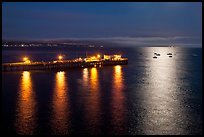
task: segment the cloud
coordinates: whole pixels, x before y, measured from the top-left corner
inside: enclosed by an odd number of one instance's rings
[[[58,38],[54,39],[50,38],[45,40],[62,41],[66,40],[85,41],[98,43],[102,43],[105,45],[110,45],[115,46],[113,45],[129,47],[136,46],[169,46],[188,47],[202,47],[202,37],[183,36],[176,36],[174,37],[104,37],[90,38],[92,37],[86,38]]]
[[[56,38],[38,39],[31,39],[29,40],[44,41],[54,41],[59,42],[70,41],[74,41],[77,43],[90,43],[97,44],[95,43],[101,44],[105,46],[120,46],[131,47],[142,46],[140,47],[147,46],[166,46],[191,47],[202,47],[202,35],[201,37],[189,36],[184,36],[166,37],[156,37],[148,36],[145,36],[141,37],[96,37],[80,38],[72,37]],[[2,39],[10,39],[5,37],[5,38]]]
[[[176,36],[174,37],[109,37],[91,38],[68,38],[71,40],[81,40],[94,41],[98,41],[111,43],[116,44],[122,46],[182,46],[187,47],[191,46],[196,47],[202,47],[202,38],[200,37],[181,36]],[[65,37],[64,39],[66,39]],[[59,38],[58,40],[60,40]],[[61,40],[63,40],[62,38]]]

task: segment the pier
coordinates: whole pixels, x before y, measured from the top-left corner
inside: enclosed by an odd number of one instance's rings
[[[96,55],[98,56],[94,56],[87,58],[79,58],[72,60],[62,60],[63,56],[59,56],[59,60],[47,62],[31,62],[29,59],[25,58],[24,57],[24,62],[10,63],[6,63],[2,64],[2,70],[5,71],[17,71],[36,70],[50,70],[57,69],[64,70],[70,68],[79,68],[98,67],[115,65],[124,65],[128,64],[128,58],[122,58],[121,55],[104,55],[103,59],[102,57],[101,59],[100,55]]]

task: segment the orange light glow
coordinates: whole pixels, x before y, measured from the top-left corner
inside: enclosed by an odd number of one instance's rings
[[[86,58],[86,62],[99,61],[98,57],[94,56],[90,56],[92,57]]]
[[[122,67],[119,65],[118,65],[114,67],[114,72],[115,70],[114,76],[114,80],[115,90],[122,90],[123,86],[122,79]]]
[[[52,129],[54,132],[61,133],[65,133],[67,132],[69,127],[67,126],[69,125],[68,122],[69,120],[67,116],[69,116],[69,109],[68,105],[69,101],[67,97],[68,85],[66,84],[67,82],[66,77],[66,73],[63,71],[61,71],[56,73],[55,84],[54,92],[53,97],[52,103],[53,108],[52,115]]]
[[[63,58],[63,56],[59,55],[58,58],[60,60],[64,59]]]
[[[23,60],[26,61],[29,59],[26,57],[24,57]]]
[[[85,68],[83,70],[83,84],[86,88],[88,85],[88,83],[89,79],[88,81],[89,76],[88,78],[89,74],[88,70],[89,69]]]
[[[30,60],[26,60],[25,63],[31,63],[31,61]]]
[[[115,124],[116,122],[119,127],[123,126],[121,125],[125,125],[125,113],[124,113],[126,108],[125,105],[124,87],[123,76],[122,66],[119,65],[115,66],[114,65],[113,82],[113,91],[111,95],[112,99],[111,105],[112,111],[112,122],[113,120]],[[117,130],[115,129],[117,128],[113,127],[114,130]],[[124,111],[121,111],[122,110]]]
[[[91,77],[90,82],[90,83],[92,87],[92,90],[95,91],[98,89],[98,75],[97,68],[91,68],[91,72],[90,79]]]
[[[26,62],[28,64],[32,62],[26,57],[23,58],[25,64]]]
[[[121,55],[114,55],[114,59],[119,60],[117,59],[121,59]]]
[[[94,122],[94,126],[98,128],[99,127],[101,123],[99,115],[101,114],[100,93],[100,86],[99,81],[98,72],[97,68],[91,68],[89,73],[90,73],[88,82],[89,84],[87,90],[88,93],[89,91],[89,95],[86,100],[85,103],[85,121],[86,122],[88,126],[93,124]],[[95,133],[95,128],[93,128],[89,131],[92,133]]]
[[[29,135],[33,134],[36,124],[36,109],[37,103],[35,99],[35,92],[33,91],[32,84],[32,80],[29,71],[23,71],[21,78],[20,86],[19,89],[19,93],[20,93],[17,100],[17,113],[15,127],[16,125],[17,133],[20,134],[25,135],[25,134]]]
[[[101,57],[98,53],[97,57],[100,58]]]

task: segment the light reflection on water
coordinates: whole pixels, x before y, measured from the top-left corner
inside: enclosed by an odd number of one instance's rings
[[[37,118],[36,113],[37,109],[36,106],[35,91],[33,91],[33,85],[30,72],[26,71],[23,71],[22,74],[20,83],[19,94],[17,100],[16,120],[15,125],[17,133],[17,134],[24,135],[29,135],[34,134],[34,131],[36,127],[36,122]]]
[[[177,56],[173,50],[173,57],[169,58],[166,54],[170,51],[166,49],[159,49],[158,53],[162,54],[157,59],[153,59],[153,53],[149,54],[149,60],[145,62],[147,66],[146,71],[147,76],[145,79],[149,84],[145,87],[145,93],[141,95],[143,95],[144,101],[142,105],[146,109],[146,113],[144,113],[143,121],[141,127],[143,133],[148,135],[155,134],[168,134],[166,135],[173,134],[187,134],[183,131],[184,125],[179,125],[181,121],[185,121],[184,113],[185,109],[180,107],[180,100],[183,100],[178,96],[182,91],[176,87],[179,83],[178,78],[180,74],[178,73],[177,66],[183,64],[178,64],[176,61]]]
[[[7,106],[4,106],[5,114],[9,113],[10,118],[14,117],[15,121],[10,120],[6,125],[15,125],[13,130],[20,134],[33,134],[37,133],[41,134],[80,134],[84,133],[89,134],[163,134],[191,134],[196,133],[201,134],[202,129],[200,127],[202,120],[200,109],[200,81],[197,79],[199,72],[190,70],[198,70],[199,64],[195,67],[195,62],[200,55],[193,57],[194,61],[186,57],[183,50],[175,48],[170,50],[166,48],[146,48],[143,52],[136,57],[132,55],[132,58],[127,66],[112,66],[101,68],[88,68],[55,72],[31,72],[26,71],[22,72],[4,73],[4,92],[5,100],[17,99],[16,106],[13,106],[8,103],[8,108],[16,110],[15,114],[11,114],[7,110]],[[10,77],[16,77],[16,81],[12,81],[16,87],[10,86]],[[157,59],[153,59],[154,52],[162,54]],[[51,123],[50,125],[44,124],[38,129],[41,121]],[[169,58],[166,54],[172,51],[173,57]],[[37,108],[43,108],[43,112],[39,112]],[[49,103],[45,105],[41,104],[42,102]],[[20,82],[18,79],[21,73]],[[14,92],[18,94],[15,96]],[[134,59],[138,59],[136,62]],[[44,87],[38,86],[43,85]]]
[[[88,85],[89,84],[88,88],[89,89],[85,88],[88,96],[87,97],[85,100],[85,122],[87,125],[87,129],[90,134],[96,134],[98,133],[100,128],[99,129],[100,123],[100,113],[101,109],[100,104],[100,88],[98,74],[98,69],[94,67],[95,68],[90,68],[88,72],[87,69],[84,69],[83,71],[84,75],[83,80],[84,85],[86,85],[87,83],[87,76],[89,75],[90,77],[88,79]],[[90,76],[89,74],[90,72]]]
[[[89,89],[93,92],[97,92],[99,88],[98,81],[98,73],[97,68],[93,67],[95,68],[91,68],[90,77],[90,88],[92,89]]]
[[[68,134],[69,132],[69,102],[67,92],[68,94],[68,89],[67,82],[64,70],[56,73],[55,86],[53,95],[52,108],[53,106],[52,122],[52,130],[54,133],[52,134]]]
[[[88,79],[89,75],[88,70],[89,69],[85,68],[83,70],[83,79],[82,77],[83,82],[83,86],[86,87],[88,86]]]
[[[124,128],[126,124],[125,121],[125,112],[127,108],[125,108],[125,103],[124,90],[124,86],[123,77],[122,66],[120,65],[118,65],[113,67],[114,71],[113,72],[113,80],[112,89],[113,87],[111,98],[112,98],[111,101],[112,118],[111,122],[112,122],[111,124],[113,128],[111,132],[110,130],[110,133],[115,134],[125,134],[124,131],[125,131]]]

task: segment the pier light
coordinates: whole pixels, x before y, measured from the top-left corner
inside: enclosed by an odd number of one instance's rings
[[[100,54],[98,54],[97,57],[100,58]]]
[[[63,58],[63,56],[59,55],[58,58],[60,60],[64,59]]]
[[[24,57],[23,60],[26,61],[29,59],[26,57]]]
[[[110,60],[111,58],[111,56],[109,55],[104,55],[104,59],[106,60]]]
[[[121,59],[121,55],[114,55],[114,59],[118,60]]]
[[[25,63],[31,63],[31,61],[26,57],[23,58],[24,62]]]
[[[31,61],[30,60],[26,60],[25,63],[31,63]]]

